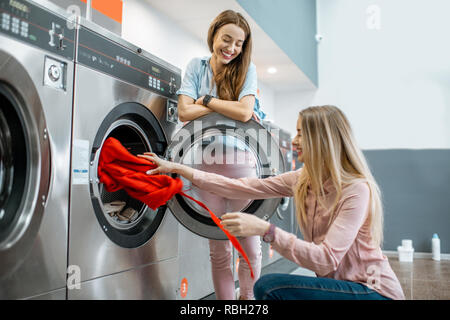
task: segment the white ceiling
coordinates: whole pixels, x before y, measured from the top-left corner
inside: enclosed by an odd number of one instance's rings
[[[304,73],[300,69],[254,21],[235,0],[145,0],[154,8],[165,15],[176,23],[182,28],[206,43],[207,33],[210,24],[215,17],[221,12],[227,9],[238,11],[246,18],[250,25],[252,31],[253,41],[253,52],[252,61],[256,66],[258,75],[258,79],[271,88],[276,91],[297,91],[315,89],[314,85]],[[270,67],[275,67],[278,73],[270,74],[266,70]]]

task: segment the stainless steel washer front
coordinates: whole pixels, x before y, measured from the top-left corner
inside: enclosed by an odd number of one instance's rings
[[[103,144],[110,137],[116,138],[134,155],[148,151],[152,151],[162,156],[165,152],[176,125],[172,119],[168,119],[167,104],[176,100],[172,86],[181,82],[180,70],[143,51],[137,52],[137,48],[98,26],[83,20],[79,28],[76,65],[74,103],[71,194],[70,208],[69,265],[80,267],[80,289],[68,288],[68,299],[175,299],[177,290],[178,246],[178,224],[165,205],[153,211],[143,203],[131,197],[123,190],[107,193],[98,177],[98,164]],[[106,210],[113,201],[120,201],[126,209],[135,210],[134,219],[120,220]],[[176,109],[176,102],[171,106]]]
[[[52,5],[42,6],[43,1],[21,1],[19,7],[17,2],[0,0],[0,120],[1,124],[0,185],[0,299],[23,299],[40,295],[59,299],[65,297],[67,258],[68,197],[70,164],[70,143],[72,110],[73,68],[75,30],[70,29],[66,13],[54,7],[54,11],[47,10]],[[49,32],[55,24],[59,26],[57,35],[63,35],[59,44],[50,45]],[[45,81],[53,69],[55,77]],[[48,294],[57,291],[58,295]]]

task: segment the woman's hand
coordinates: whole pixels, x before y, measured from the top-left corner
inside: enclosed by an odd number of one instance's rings
[[[232,213],[227,213],[221,216],[222,221],[221,223],[224,228],[234,236],[239,237],[246,237],[256,235],[263,236],[268,230],[270,226],[270,223],[251,214],[244,213],[238,212]]]
[[[150,175],[161,173],[174,173],[178,174],[191,181],[193,180],[193,169],[187,166],[169,161],[164,160],[160,158],[154,153],[147,152],[142,155],[138,155],[138,157],[143,158],[150,161],[155,164],[157,168],[145,172]]]
[[[156,165],[157,165],[157,168],[147,171],[148,176],[149,175],[161,173],[175,173],[175,172],[177,168],[177,164],[169,161],[164,160],[158,157],[155,153],[147,152],[142,155],[138,155],[138,157],[143,158],[150,161]]]
[[[205,96],[203,96],[199,98],[195,101],[195,104],[202,105],[203,105],[203,100]]]

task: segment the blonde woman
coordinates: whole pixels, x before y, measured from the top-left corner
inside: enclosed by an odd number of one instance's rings
[[[397,278],[381,250],[383,235],[383,215],[379,189],[354,138],[347,118],[337,107],[331,106],[309,107],[300,112],[297,124],[297,134],[293,141],[293,146],[304,166],[299,170],[264,179],[247,178],[231,179],[218,175],[195,170],[185,166],[161,160],[154,155],[147,156],[159,166],[154,172],[175,172],[187,178],[200,188],[219,193],[228,198],[255,199],[290,196],[295,198],[297,220],[304,239],[298,239],[295,235],[275,227],[268,222],[246,213],[228,213],[222,216],[222,224],[232,235],[243,237],[254,235],[263,236],[264,241],[271,242],[273,248],[286,258],[316,273],[317,277],[283,274],[271,274],[261,277],[254,286],[255,299],[404,299],[404,294]]]

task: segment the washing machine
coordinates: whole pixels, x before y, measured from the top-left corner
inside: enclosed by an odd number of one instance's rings
[[[178,265],[178,223],[165,205],[153,211],[143,203],[128,196],[125,191],[107,192],[99,181],[97,173],[99,157],[105,140],[110,137],[116,138],[134,155],[151,151],[163,157],[177,125],[177,97],[175,93],[181,82],[181,74],[179,69],[129,43],[112,33],[81,18],[78,28],[77,49],[74,86],[73,131],[70,198],[68,266],[71,271],[68,281],[68,299],[176,299],[179,287],[177,283]],[[131,209],[131,214],[124,219],[108,210],[114,202],[123,205],[121,213]]]
[[[285,172],[293,170],[292,159],[292,141],[289,133],[278,126],[270,122],[264,122],[264,125],[271,134],[277,141],[283,158]],[[282,197],[274,215],[271,217],[270,222],[282,229],[288,232],[293,232],[294,214],[294,202],[293,197]],[[270,244],[262,242],[262,268],[282,258],[280,254],[272,248]]]
[[[12,1],[0,0],[0,299],[24,299],[29,298],[66,299],[67,238],[71,130],[75,36],[75,29],[64,12],[45,1]]]
[[[176,133],[166,152],[166,157],[171,160],[197,169],[224,175],[233,178],[251,177],[260,178],[265,178],[282,173],[286,170],[283,155],[277,141],[264,126],[254,120],[243,122],[233,120],[216,113],[211,113],[188,123]],[[208,239],[227,240],[226,235],[215,225],[208,212],[189,199],[177,194],[173,199],[168,202],[168,206],[173,214],[180,223],[179,272],[179,299],[200,299],[214,292],[211,276],[211,266]],[[218,216],[226,212],[234,212],[239,211],[253,214],[268,221],[279,206],[281,199],[267,199],[245,200],[230,199],[200,189],[189,181],[182,178],[187,194],[204,203]],[[237,280],[237,273],[238,255],[234,252],[230,265]]]

